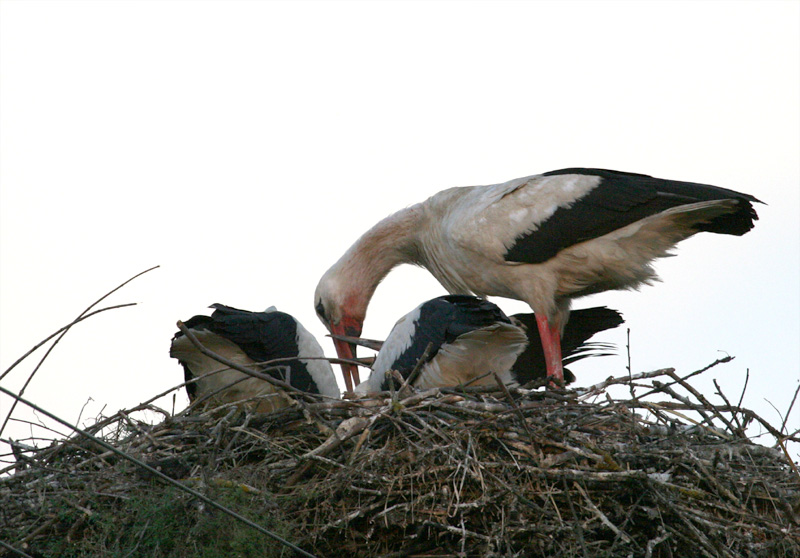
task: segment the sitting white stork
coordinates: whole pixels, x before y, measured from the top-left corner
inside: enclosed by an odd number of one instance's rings
[[[753,196],[710,185],[658,179],[643,175],[606,170],[571,168],[513,180],[499,185],[450,188],[384,219],[358,239],[322,277],[315,292],[315,311],[332,334],[359,337],[368,305],[378,284],[396,264],[409,263],[427,268],[450,293],[513,298],[526,302],[535,313],[549,376],[563,381],[560,339],[567,320],[572,299],[611,289],[634,289],[658,278],[650,263],[656,258],[667,256],[679,241],[702,231],[739,236],[750,230],[757,217],[751,202],[759,202]],[[339,358],[354,359],[355,347],[344,341],[334,340]],[[352,389],[352,376],[358,377],[355,366],[343,365],[347,390]]]
[[[229,360],[257,371],[263,370],[258,364],[277,359],[287,359],[267,368],[264,372],[301,390],[339,399],[339,391],[330,363],[326,360],[318,342],[295,318],[272,307],[264,312],[251,312],[213,303],[214,311],[211,316],[197,315],[186,321],[185,325],[204,347]],[[171,341],[170,356],[178,360],[185,370],[186,389],[191,402],[207,397],[207,405],[214,406],[238,402],[257,412],[270,412],[286,406],[288,402],[280,389],[266,381],[229,368],[199,351],[182,332],[178,331]]]
[[[419,389],[465,385],[492,385],[496,382],[492,371],[507,385],[521,385],[547,375],[538,331],[532,314],[519,314],[509,318],[494,303],[468,295],[447,295],[424,302],[398,321],[382,345],[373,365],[370,377],[356,387],[356,392],[367,393],[388,390],[391,377],[387,372],[396,369],[405,380],[418,367],[417,375],[410,382]],[[564,332],[563,340],[564,362],[573,362],[589,356],[601,356],[608,345],[585,343],[594,333],[618,326],[623,320],[618,312],[605,308],[592,308],[573,312]],[[574,376],[565,369],[566,382],[574,381]]]

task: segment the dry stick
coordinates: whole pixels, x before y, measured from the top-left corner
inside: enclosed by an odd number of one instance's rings
[[[788,462],[800,481],[800,471],[795,464],[788,451],[784,443],[784,439],[777,439],[777,442],[780,446],[784,453],[786,457]]]
[[[565,497],[574,520],[574,529],[583,553],[584,558],[588,558],[589,555],[587,549],[584,538],[580,519],[578,517],[573,504],[569,491],[569,487],[567,484],[566,478],[562,476],[561,479]]]
[[[160,266],[154,266],[135,275],[104,295],[99,299],[93,303],[82,312],[76,320],[59,330],[37,345],[19,359],[0,375],[0,381],[12,369],[29,355],[43,344],[62,331],[65,332],[73,325],[93,315],[106,310],[122,307],[135,305],[135,303],[131,303],[105,308],[88,314],[91,309],[103,300],[135,279],[142,275]]]
[[[461,528],[449,525],[439,523],[429,520],[425,520],[421,523],[423,527],[428,526],[434,527],[457,535],[462,535],[462,537],[469,536],[485,542],[491,542],[493,538],[473,531],[467,530],[462,526]]]
[[[630,328],[627,328],[627,342],[626,346],[627,358],[627,368],[629,379],[629,388],[631,399],[636,399],[635,388],[635,383],[632,379],[631,353],[630,338]],[[630,419],[630,424],[631,432],[635,431],[636,422],[636,418],[632,412]]]
[[[523,426],[525,431],[532,443],[533,443],[533,437],[524,415],[509,391],[507,387],[496,372],[493,372],[494,378],[504,393],[510,404],[517,414]]]
[[[793,436],[788,438],[753,411],[749,409],[740,407],[718,406],[712,406],[717,412],[736,412],[744,415],[760,423],[770,434],[778,439],[791,440],[789,441],[800,442],[800,439],[797,439]],[[692,404],[669,402],[662,402],[655,404],[664,409],[673,410],[685,410],[698,411],[699,405]],[[624,403],[628,406],[645,408],[652,403],[642,401],[634,402],[629,401]]]
[[[659,410],[674,415],[695,426],[725,439],[728,440],[734,439],[724,431],[716,427],[706,418],[702,421],[696,420],[686,414],[678,412],[678,410],[689,410],[701,414],[703,409],[698,405],[692,403],[684,398],[676,397],[679,399],[681,406],[673,402],[649,402],[639,401],[638,404],[626,403],[632,408],[639,408],[646,409],[655,415]],[[709,423],[708,427],[705,422]]]
[[[786,435],[785,439],[787,439],[791,441],[797,441],[799,440],[795,439],[800,433],[800,429],[797,429],[791,433]]]
[[[16,554],[24,558],[33,558],[32,556],[19,549],[16,548],[1,540],[0,541],[0,546],[5,548],[11,552]]]
[[[65,433],[58,431],[51,427],[43,423],[39,417],[34,413],[34,415],[38,420],[38,422],[30,420],[14,418],[10,419],[11,421],[25,425],[29,425],[31,427],[35,427],[45,431],[53,434],[57,437],[64,437],[67,435]],[[52,441],[52,439],[48,438],[41,438],[48,441]],[[35,439],[36,437],[32,434],[30,439]]]
[[[135,303],[127,303],[106,308],[81,316],[66,326],[63,327],[38,344],[21,357],[14,363],[0,376],[0,380],[8,374],[12,369],[45,343],[60,333],[60,335],[48,349],[28,377],[19,392],[20,396],[23,394],[35,375],[41,367],[48,356],[70,328],[77,323],[93,315],[103,311],[113,309],[135,305]],[[16,407],[16,399],[12,404],[0,429],[1,436],[12,414]]]
[[[670,538],[672,535],[664,531],[664,534],[654,539],[649,540],[647,544],[645,556],[644,558],[651,558],[654,547]]]
[[[176,388],[171,389],[127,410],[124,409],[111,416],[98,421],[94,424],[84,428],[88,433],[95,433],[112,424],[119,421],[124,414],[130,415],[135,412],[146,410],[160,413],[166,416],[170,416],[166,411],[150,404],[151,402]],[[50,454],[61,450],[61,446],[52,446],[47,448],[37,449],[37,456],[41,456],[45,457]],[[61,437],[66,437],[66,435],[40,424],[30,423],[42,428],[47,429]],[[16,465],[12,465],[0,470],[0,476],[13,469]],[[21,422],[28,422],[17,419],[12,419]]]
[[[657,381],[653,381],[653,385],[659,390],[662,391],[676,400],[679,401],[688,407],[693,407],[692,410],[696,411],[703,419],[703,423],[708,423],[709,426],[713,427],[714,425],[710,416],[705,412],[705,408],[701,405],[695,405],[689,398],[679,394],[667,384],[663,384]]]
[[[0,386],[1,392],[34,409],[91,441],[129,461],[165,482],[187,493],[209,505],[257,530],[263,534],[290,548],[300,555],[315,558],[314,556],[274,533],[197,491],[188,487],[158,470],[116,448],[110,444],[73,425],[18,395]]]
[[[638,380],[648,379],[665,375],[669,371],[675,371],[672,367],[648,372],[644,372],[628,377],[623,376],[617,377],[611,377],[602,382],[585,388],[582,394],[578,396],[577,401],[583,401],[606,390],[610,385],[623,384]],[[636,398],[641,399],[643,395]],[[653,393],[659,390],[653,390]]]
[[[786,424],[791,413],[793,407],[798,397],[798,393],[800,393],[800,385],[799,385],[795,392],[789,407],[784,417],[780,430],[782,432],[785,430]]]
[[[628,402],[629,406],[636,401],[641,401],[646,397],[659,392],[668,393],[677,399],[685,403],[690,404],[669,388],[676,383],[684,385],[689,378],[702,373],[710,369],[719,364],[726,363],[731,361],[735,358],[731,356],[727,356],[717,360],[703,368],[695,371],[681,378],[676,377],[674,368],[663,369],[652,372],[639,374],[631,378],[630,380],[657,377],[661,375],[669,375],[674,381],[663,384],[656,382],[652,382],[656,387]],[[611,378],[604,382],[588,388],[590,391],[578,399],[582,400],[586,399],[594,394],[592,390],[601,385],[603,390],[608,386],[617,383],[624,383],[624,378]],[[701,409],[695,408],[691,408],[703,416],[704,420],[710,422]],[[723,418],[723,420],[729,427],[733,433],[733,428],[731,424]],[[707,407],[714,407],[714,406],[706,401]]]
[[[57,339],[52,344],[31,373],[20,391],[18,395],[22,395],[31,381],[51,352],[73,325],[85,318],[90,311],[94,307],[106,298],[132,281],[142,275],[158,267],[154,266],[135,275],[107,293],[93,303],[88,307],[71,323],[60,330],[61,332]],[[17,404],[17,400],[14,400],[0,429],[1,436]],[[6,375],[20,362],[42,344],[39,345],[27,353],[6,370],[0,378],[1,379]],[[133,304],[125,304],[118,307],[135,305]],[[51,335],[48,339],[53,338]]]
[[[428,362],[428,358],[433,346],[432,342],[429,342],[409,375],[402,385],[400,391],[412,384],[416,380],[420,373],[423,365]]]
[[[600,521],[610,529],[620,538],[626,543],[631,544],[632,540],[625,532],[621,530],[609,520],[607,516],[603,513],[591,499],[578,482],[576,480],[573,484],[583,497],[592,511],[600,520]]]
[[[627,367],[629,379],[630,380],[629,385],[631,396],[631,398],[635,398],[635,391],[634,384],[632,380],[631,354],[630,335],[630,328],[627,328],[627,342],[626,346],[627,358]]]
[[[737,405],[740,408],[744,398],[744,397],[749,381],[749,368],[747,368],[746,371],[746,376],[744,386],[743,386],[739,401]]]
[[[727,356],[716,360],[712,363],[700,369],[690,373],[682,377],[682,380],[685,381],[710,369],[720,364],[728,363],[735,358],[731,356]],[[641,399],[659,391],[659,389],[654,389],[638,397]],[[669,375],[668,370],[675,374],[675,368],[670,368],[668,369],[664,369],[664,374]],[[673,380],[672,382],[669,382],[665,385],[670,386],[680,382]]]
[[[460,392],[473,393],[495,393],[497,389],[492,386],[472,386],[477,382],[491,375],[492,371],[490,371],[471,379],[465,383],[452,388],[454,393]],[[545,385],[545,382],[540,385]]]
[[[35,375],[58,343],[72,326],[82,320],[101,311],[135,305],[137,303],[128,303],[99,310],[90,314],[80,317],[47,338],[29,351],[4,372],[0,379],[13,369],[14,367],[42,345],[60,333],[59,336],[48,349],[30,374],[19,391],[19,395],[23,394]],[[17,401],[14,399],[0,429],[0,436],[5,429],[17,405]]]
[[[57,343],[71,327],[77,323],[86,319],[91,315],[116,308],[121,308],[124,306],[135,306],[136,303],[121,304],[93,312],[89,315],[89,311],[110,296],[132,281],[148,272],[161,267],[156,265],[139,273],[112,289],[89,305],[86,309],[78,315],[78,317],[69,324],[63,327],[26,353],[7,369],[0,377],[0,381],[18,364],[27,358],[33,352],[61,332],[63,332],[53,345]]]
[[[174,400],[173,403],[173,412],[171,413],[157,407],[152,406],[151,403],[167,395],[172,392],[180,389],[191,383],[195,383],[200,380],[228,369],[226,366],[221,368],[208,372],[172,387],[129,409],[121,409],[118,413],[100,421],[86,429],[90,432],[98,430],[115,421],[118,415],[123,412],[130,415],[135,412],[143,410],[153,410],[169,416],[175,416],[174,409]],[[231,383],[224,387],[228,387],[246,379],[244,378]],[[188,409],[194,407],[194,403],[186,408]],[[183,410],[181,414],[185,413],[186,409]]]
[[[716,409],[705,397],[685,380],[679,377],[675,372],[672,372],[667,374],[674,379],[683,387],[698,399],[707,409],[711,411],[728,427],[730,432],[735,432],[735,429],[732,423],[719,412]]]
[[[225,384],[220,387],[197,398],[182,412],[188,414],[200,407],[215,396],[244,381],[248,380],[250,376],[244,376]],[[241,404],[256,401],[261,399],[265,396],[271,396],[278,395],[278,391],[268,394],[263,394],[227,403],[219,404],[218,408],[222,408],[229,405],[237,406]],[[227,367],[222,369],[213,371],[209,373],[193,379],[186,383],[194,382],[203,378],[208,375],[217,373],[221,371],[227,370]]]
[[[736,414],[732,412],[731,416],[734,422],[736,423],[737,429],[734,433],[744,434],[744,427]],[[713,379],[713,382],[716,388],[718,394],[728,406],[732,406],[730,402],[724,394],[721,389],[716,379]]]
[[[91,317],[102,312],[119,308],[136,305],[136,303],[127,303],[103,308],[89,313],[78,318],[69,324],[56,331],[38,343],[29,350],[16,361],[0,375],[0,381],[14,368],[34,352],[54,337],[68,329],[74,325]]]

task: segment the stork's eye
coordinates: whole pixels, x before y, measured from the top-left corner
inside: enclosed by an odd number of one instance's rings
[[[324,306],[321,300],[320,300],[315,307],[316,312],[323,322],[327,323],[331,323],[330,322],[326,314]]]

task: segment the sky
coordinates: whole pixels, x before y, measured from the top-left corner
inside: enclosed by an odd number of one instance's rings
[[[138,303],[94,316],[71,329],[37,370],[23,396],[70,422],[83,424],[133,406],[182,382],[182,368],[167,355],[177,320],[205,312],[215,302],[258,311],[273,305],[299,319],[334,357],[334,348],[312,306],[317,280],[361,234],[383,217],[448,187],[489,184],[566,167],[599,167],[717,185],[754,195],[763,201],[755,228],[743,237],[702,234],[681,243],[676,256],[655,264],[664,282],[635,292],[608,292],[575,301],[573,308],[605,305],[623,312],[627,325],[594,339],[617,344],[618,356],[590,359],[572,367],[581,386],[626,373],[628,353],[634,373],[670,367],[685,375],[729,354],[736,359],[704,374],[694,384],[716,403],[714,378],[728,398],[737,402],[749,373],[743,404],[779,427],[800,379],[800,2],[474,2],[36,1],[1,0],[0,5],[0,371],[122,282],[150,267],[159,266],[108,297],[100,306]],[[383,339],[400,316],[445,291],[426,271],[403,265],[378,287],[365,322],[364,337]],[[65,428],[42,429],[30,423],[52,424],[19,407],[1,438],[51,438]],[[18,391],[44,354],[40,349],[1,380],[4,387]],[[188,401],[182,391],[157,402],[167,410],[181,411]],[[527,310],[522,303],[493,298],[508,314]],[[11,399],[0,396],[0,420],[7,416]],[[787,424],[800,429],[800,401]]]

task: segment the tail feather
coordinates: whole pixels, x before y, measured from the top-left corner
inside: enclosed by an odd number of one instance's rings
[[[604,343],[586,343],[596,333],[617,327],[624,322],[620,313],[605,306],[572,311],[568,322],[562,335],[561,345],[564,364],[569,364],[591,356],[607,356],[613,354],[614,345]],[[511,317],[526,330],[529,342],[524,352],[519,356],[512,370],[520,385],[546,376],[546,365],[536,321],[534,314],[517,314]],[[572,383],[575,379],[575,375],[565,369],[565,383]]]

